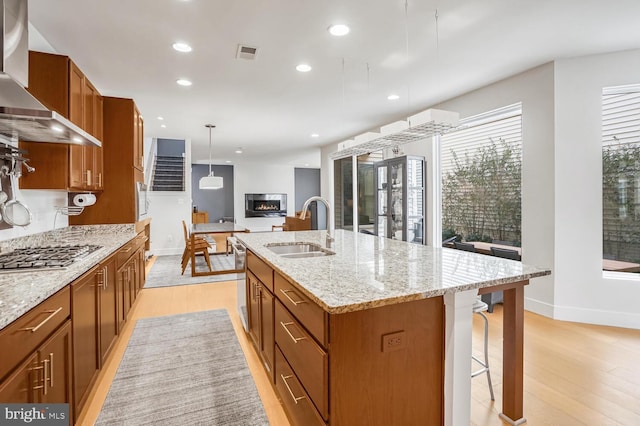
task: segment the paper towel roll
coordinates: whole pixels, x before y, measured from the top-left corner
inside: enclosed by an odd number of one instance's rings
[[[90,206],[96,203],[96,199],[95,195],[91,194],[78,194],[73,197],[73,204],[76,206],[83,206],[81,207]]]

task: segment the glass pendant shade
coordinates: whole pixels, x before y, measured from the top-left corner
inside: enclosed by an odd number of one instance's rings
[[[223,188],[223,178],[218,176],[214,176],[212,169],[212,163],[211,154],[212,148],[211,135],[211,131],[215,126],[211,124],[206,124],[205,127],[209,128],[209,175],[201,178],[199,181],[199,189],[218,189]]]

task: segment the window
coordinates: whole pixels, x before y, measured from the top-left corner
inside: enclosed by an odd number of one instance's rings
[[[483,241],[516,246],[521,246],[521,177],[522,147],[521,104],[517,104],[461,121],[460,130],[442,135],[441,140],[442,199],[442,218],[443,240],[459,234],[464,241]]]
[[[603,226],[603,269],[622,272],[640,272],[640,85],[604,88],[602,98],[602,118]]]

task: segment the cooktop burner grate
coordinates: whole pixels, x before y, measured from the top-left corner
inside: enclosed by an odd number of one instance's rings
[[[48,270],[56,270],[63,269],[83,258],[102,247],[98,245],[72,245],[68,246],[58,246],[40,247],[17,249],[11,252],[0,255],[0,272],[17,272],[22,271],[26,272]]]

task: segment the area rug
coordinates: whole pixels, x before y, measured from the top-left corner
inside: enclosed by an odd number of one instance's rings
[[[155,261],[146,277],[144,288],[168,287],[171,286],[197,284],[227,281],[232,281],[244,277],[244,273],[238,274],[236,273],[191,277],[191,267],[190,263],[182,276],[181,273],[181,256],[177,255],[170,256],[158,256]],[[231,269],[235,267],[235,257],[232,255],[224,255],[210,255],[212,267],[215,270]],[[196,256],[196,271],[208,271],[205,259],[201,256]]]
[[[225,309],[142,319],[137,322],[104,404],[95,425],[243,425],[269,425],[266,414],[230,319]]]

